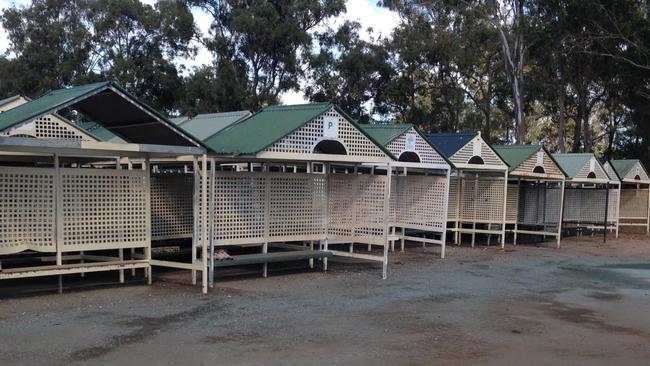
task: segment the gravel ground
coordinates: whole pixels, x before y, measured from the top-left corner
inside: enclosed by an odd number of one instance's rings
[[[67,279],[64,295],[56,295],[56,279],[0,283],[0,365],[72,365],[83,364],[118,365],[366,365],[505,365],[509,364],[544,365],[649,365],[650,361],[650,242],[646,236],[629,234],[603,245],[599,238],[566,239],[561,249],[521,245],[500,250],[496,247],[449,247],[446,260],[439,259],[437,248],[408,248],[407,252],[391,254],[389,279],[381,280],[380,266],[366,262],[332,261],[328,273],[296,263],[291,267],[270,265],[270,278],[262,279],[249,268],[217,272],[218,282],[208,295],[201,295],[199,287],[189,286],[189,272],[157,271],[153,286],[146,286],[140,274],[124,285],[114,284],[115,275],[89,275],[84,279]]]

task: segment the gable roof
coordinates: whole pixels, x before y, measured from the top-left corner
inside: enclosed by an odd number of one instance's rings
[[[379,143],[385,146],[414,126],[410,124],[358,124],[364,131],[375,139]]]
[[[544,151],[559,168],[566,177],[567,174],[559,163],[555,159],[551,153],[542,145],[532,145],[514,144],[512,145],[493,145],[492,147],[505,162],[510,166],[509,171],[511,172],[518,168],[518,167],[541,149]]]
[[[568,176],[568,177],[572,179],[576,177],[580,172],[583,167],[593,158],[605,173],[611,181],[619,180],[618,177],[611,177],[607,174],[607,170],[605,168],[595,157],[592,153],[557,153],[552,156],[560,166]]]
[[[433,150],[437,152],[444,161],[452,167],[454,166],[452,162],[434,146],[420,130],[415,126],[411,124],[360,124],[359,126],[376,141],[386,148],[391,142],[412,128],[425,142],[429,144]]]
[[[641,168],[645,170],[645,168],[639,159],[624,159],[620,160],[610,160],[610,163],[613,167],[615,171],[619,174],[621,178],[627,176],[632,169],[634,168],[637,163],[641,166]]]
[[[141,143],[189,146],[201,146],[201,142],[193,138],[177,128],[171,121],[147,104],[139,100],[115,83],[108,81],[83,85],[51,91],[38,98],[0,114],[0,131],[5,129],[28,122],[46,114],[54,113],[58,110],[69,107],[78,111],[128,142]]]
[[[307,123],[333,108],[382,150],[386,155],[396,160],[388,150],[367,133],[350,117],[335,104],[329,102],[292,105],[268,106],[250,117],[229,126],[204,141],[205,144],[217,154],[232,155],[254,155],[270,146],[293,132]]]
[[[195,137],[201,140],[205,140],[227,127],[244,119],[252,115],[251,111],[245,110],[240,111],[224,112],[204,114],[200,114],[191,118],[183,117],[179,117],[185,119],[177,122],[177,125],[183,130]]]
[[[12,102],[19,99],[22,96],[18,95],[14,95],[0,100],[0,107]]]
[[[425,135],[426,139],[442,153],[446,158],[450,158],[452,156],[473,139],[479,133],[475,132],[464,132],[462,133],[434,133]]]

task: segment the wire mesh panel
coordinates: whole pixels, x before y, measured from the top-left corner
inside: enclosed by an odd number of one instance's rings
[[[151,176],[151,203],[152,239],[157,240],[186,238],[191,238],[193,230],[193,174],[171,173],[153,173]]]
[[[269,235],[271,239],[281,238],[289,242],[293,237],[297,240],[318,239],[325,234],[326,200],[327,200],[326,179],[324,175],[306,174],[294,174],[270,173],[269,178]]]
[[[621,219],[625,219],[648,220],[648,199],[649,189],[625,188],[621,190],[620,207],[620,215]]]
[[[353,175],[333,174],[328,176],[328,189],[329,193],[328,212],[328,238],[340,240],[346,240],[360,243],[377,244],[384,244],[383,237],[387,229],[385,225],[384,198],[386,193],[387,177],[371,175]]]
[[[8,254],[20,252],[26,250],[32,250],[42,252],[56,252],[54,233],[55,219],[55,188],[54,184],[55,176],[55,170],[50,168],[22,168],[3,167],[0,171],[0,254]]]
[[[361,132],[345,118],[338,113],[334,108],[314,119],[265,150],[269,152],[311,154],[316,144],[323,139],[324,133],[324,123],[326,118],[330,118],[335,119],[338,123],[338,135],[337,139],[344,145],[347,151],[347,155],[353,156],[372,157],[385,157],[385,153],[365,135]]]
[[[504,190],[504,181],[502,180],[491,178],[479,178],[474,202],[475,206],[475,216],[477,222],[492,223],[498,223],[503,221],[503,210]]]
[[[445,194],[447,183],[446,177],[436,176],[407,176],[396,176],[392,177],[392,181],[396,182],[391,193],[391,197],[394,220],[394,225],[399,227],[438,231],[442,231],[446,226],[446,219],[444,216],[444,208],[446,204],[446,199]]]
[[[60,172],[61,176],[62,232],[62,252],[139,247],[149,246],[150,215],[148,211],[149,189],[146,176],[147,172],[139,170],[78,169],[61,168]]]
[[[577,223],[586,223],[601,224],[605,221],[606,199],[606,189],[602,188],[567,188],[565,192],[564,217],[564,222]],[[615,222],[617,217],[617,208],[614,206],[618,205],[618,191],[611,188],[610,193],[608,217],[608,222]]]

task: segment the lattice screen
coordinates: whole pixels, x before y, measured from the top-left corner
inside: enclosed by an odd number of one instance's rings
[[[383,244],[383,236],[386,229],[384,225],[384,200],[387,181],[387,176],[333,174],[328,176],[329,201],[328,206],[328,237],[333,239],[350,240],[361,243],[378,244]]]
[[[493,165],[506,166],[503,162],[499,157],[489,146],[482,138],[476,137],[454,154],[450,159],[454,163],[462,163],[460,164],[468,163],[469,159],[475,156],[474,151],[474,145],[475,141],[479,141],[475,143],[480,143],[480,156],[484,161],[485,165]]]
[[[517,185],[513,184],[509,184],[508,187],[507,199],[506,214],[506,221],[509,223],[514,223],[517,221],[519,209],[519,190]]]
[[[455,221],[458,215],[457,211],[458,197],[459,192],[458,181],[458,177],[451,176],[450,179],[450,185],[448,201],[448,212],[447,219],[450,221]]]
[[[649,190],[647,189],[625,188],[621,190],[620,214],[621,218],[643,220],[648,220],[648,198]]]
[[[193,174],[171,173],[151,173],[151,210],[152,232],[152,239],[157,240],[186,238],[191,238],[193,231]]]
[[[445,194],[447,183],[446,177],[436,176],[407,176],[393,176],[391,181],[396,183],[391,191],[391,213],[394,217],[394,225],[401,227],[437,231],[442,231],[446,226],[446,219],[444,216],[444,207],[447,204]]]
[[[68,139],[88,141],[92,141],[97,140],[87,134],[83,133],[79,130],[70,126],[67,122],[56,116],[50,115],[46,115],[36,119],[29,123],[17,128],[2,133],[2,135],[7,135],[11,136],[16,135],[29,135],[37,138],[54,139]]]
[[[290,153],[311,154],[315,145],[323,138],[323,129],[324,117],[332,117],[337,118],[339,123],[338,136],[338,140],[344,144],[347,150],[347,154],[351,156],[378,157],[385,157],[385,153],[361,132],[335,110],[333,109],[311,121],[288,136],[269,147],[265,151],[272,152]]]
[[[392,141],[387,145],[387,149],[396,156],[398,157],[405,151],[406,145],[406,135],[411,134],[415,135],[415,152],[417,152],[420,158],[422,163],[437,164],[446,164],[446,162],[429,143],[420,136],[415,129],[411,128]]]
[[[146,176],[149,172],[138,170],[83,169],[75,169],[61,168],[63,229],[63,252],[74,251],[137,247],[149,246],[150,215],[148,211],[149,189],[146,183]]]
[[[324,175],[304,174],[270,174],[269,213],[269,237],[274,238],[284,238],[289,241],[293,237],[304,240],[309,237],[317,237],[325,235],[325,227],[327,210],[326,199],[327,201],[326,179]]]
[[[32,250],[42,252],[56,252],[54,237],[55,214],[54,216],[55,203],[54,201],[55,193],[54,179],[55,174],[53,169],[41,168],[23,168],[1,167],[0,172],[0,254],[8,254],[20,252],[26,250]]]
[[[450,189],[448,220],[456,220],[455,213],[457,202],[458,194],[460,194],[460,210],[458,219],[462,222],[493,223],[501,223],[503,219],[504,179],[492,177],[479,176],[478,181],[474,176],[470,176],[463,177],[461,184],[460,191],[458,193],[458,182],[456,177],[452,177]]]
[[[215,178],[215,188],[216,196],[214,200],[215,205],[214,230],[214,239],[217,244],[250,243],[261,243],[265,241],[266,211],[266,199],[267,179],[269,179],[265,173],[237,172],[217,172]]]

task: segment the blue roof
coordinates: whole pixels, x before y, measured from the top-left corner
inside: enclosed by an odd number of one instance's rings
[[[448,159],[452,156],[476,136],[477,136],[477,132],[463,132],[461,133],[440,133],[426,134],[425,136],[429,141],[432,144]]]

